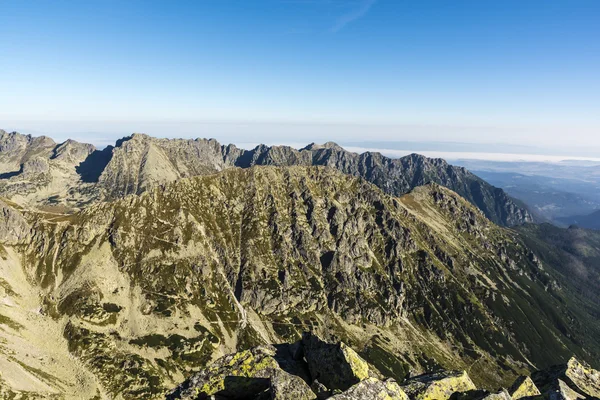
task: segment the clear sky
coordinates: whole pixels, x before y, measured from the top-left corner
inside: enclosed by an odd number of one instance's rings
[[[221,140],[301,142],[312,140],[362,141],[437,141],[520,144],[567,149],[600,149],[600,0],[322,0],[70,1],[0,0],[0,129],[18,129],[26,133],[71,136],[98,144],[137,130],[159,136],[213,136]]]

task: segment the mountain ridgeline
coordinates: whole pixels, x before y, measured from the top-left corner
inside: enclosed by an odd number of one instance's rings
[[[61,204],[79,208],[93,199],[116,199],[129,194],[140,194],[153,186],[184,178],[215,173],[231,167],[247,168],[258,165],[289,166],[326,166],[371,182],[387,193],[397,196],[407,193],[416,187],[429,183],[437,183],[454,191],[483,211],[486,217],[496,223],[507,227],[534,221],[529,211],[500,189],[492,186],[463,168],[450,165],[441,159],[431,159],[415,154],[398,159],[391,159],[378,153],[352,153],[331,142],[321,145],[312,144],[300,150],[285,146],[258,146],[251,150],[240,149],[233,145],[221,145],[215,140],[158,139],[142,134],[136,134],[118,141],[115,146],[93,151],[91,146],[70,141],[59,145],[47,138],[38,138],[0,131],[0,171],[8,180],[0,185],[0,195],[5,197],[32,198],[36,203]],[[64,159],[57,156],[65,152],[61,147],[69,147],[70,158]],[[40,191],[48,196],[40,198]]]

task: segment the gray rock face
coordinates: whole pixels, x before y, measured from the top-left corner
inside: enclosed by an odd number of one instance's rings
[[[243,152],[235,162],[236,166],[247,167],[253,165],[276,165],[280,166],[297,165],[320,165],[337,169],[344,173],[360,177],[376,185],[386,192],[396,196],[407,193],[416,187],[429,183],[437,183],[454,191],[482,210],[489,219],[501,225],[515,225],[533,221],[531,214],[524,208],[518,205],[502,190],[492,186],[463,168],[450,165],[441,159],[432,159],[415,154],[397,159],[390,159],[378,153],[367,152],[359,154],[349,152],[334,143],[329,142],[324,145],[310,145],[299,151],[285,146],[259,146],[252,150]]]
[[[19,242],[27,240],[31,228],[23,216],[14,208],[8,205],[4,202],[0,200],[0,243],[3,243],[11,245],[18,244]]]
[[[46,157],[50,155],[57,144],[53,140],[45,136],[33,137],[30,135],[22,135],[15,132],[9,133],[0,129],[0,173],[5,173],[18,172],[23,164],[29,160],[36,157]]]

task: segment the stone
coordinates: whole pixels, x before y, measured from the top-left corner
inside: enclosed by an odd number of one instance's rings
[[[270,388],[270,379],[280,367],[274,357],[277,350],[272,346],[260,346],[255,348],[228,355],[217,360],[207,368],[193,375],[177,388],[169,394],[168,399],[202,399],[214,395],[231,398],[244,398],[252,395],[256,396]]]
[[[11,244],[15,244],[27,238],[30,231],[30,226],[20,212],[6,203],[0,200],[0,242]]]
[[[338,389],[343,391],[348,389],[353,385],[369,377],[369,364],[363,359],[353,350],[345,344],[341,342],[333,344],[325,342],[315,335],[311,333],[304,333],[302,340],[306,360],[312,378],[317,379],[330,390]]]
[[[541,395],[541,393],[535,384],[529,376],[522,376],[517,378],[513,384],[508,390],[508,392],[513,400],[520,399],[524,397],[531,397]]]
[[[509,393],[506,389],[502,389],[496,392],[492,392],[485,390],[474,390],[463,392],[456,393],[451,396],[452,400],[511,400],[511,397]]]
[[[316,394],[318,400],[322,400],[326,399],[330,397],[332,393],[331,392],[325,385],[321,384],[318,380],[314,380],[311,386],[312,391]]]
[[[270,379],[271,400],[285,400],[289,399],[298,400],[312,400],[317,399],[316,395],[304,380],[299,377],[280,370],[275,370]]]
[[[401,386],[411,400],[444,400],[448,399],[455,393],[472,391],[477,389],[468,375],[465,371],[446,371],[421,375],[408,380]]]
[[[408,400],[408,397],[397,383],[391,379],[384,381],[374,378],[368,378],[351,387],[351,388],[344,392],[330,397],[331,400],[360,400],[364,399],[375,400]]]
[[[573,357],[566,364],[553,366],[541,371],[538,371],[532,374],[533,381],[545,396],[570,399],[578,396],[582,396],[596,398],[600,398],[600,372],[591,368],[589,365],[581,363]]]

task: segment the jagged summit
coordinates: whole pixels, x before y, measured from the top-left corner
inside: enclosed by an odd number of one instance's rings
[[[332,149],[338,151],[345,151],[345,149],[336,143],[331,141],[329,141],[323,144],[318,144],[313,142],[301,149],[299,150],[304,150],[311,151],[323,149]]]
[[[328,142],[322,145],[311,144],[300,150],[285,146],[272,146],[260,145],[251,150],[242,150],[233,145],[222,145],[213,139],[160,139],[137,133],[117,141],[114,147],[110,146],[100,152],[91,146],[75,142],[69,143],[71,158],[62,164],[48,163],[58,151],[54,142],[39,138],[4,140],[5,145],[0,144],[0,172],[7,181],[4,186],[0,180],[0,195],[11,199],[15,195],[34,204],[39,204],[39,196],[28,194],[43,188],[56,203],[77,208],[92,201],[120,198],[129,194],[139,194],[154,186],[188,177],[215,173],[231,167],[249,168],[255,165],[302,166],[319,165],[337,169],[344,173],[360,177],[378,186],[387,193],[398,196],[409,192],[415,187],[432,182],[438,183],[456,192],[483,211],[487,218],[500,225],[516,225],[533,221],[530,213],[516,203],[500,189],[493,187],[463,168],[451,166],[441,159],[432,159],[415,154],[397,159],[390,159],[378,153],[367,152],[360,154],[349,152],[333,142]],[[47,171],[46,179],[36,181],[28,177],[27,189],[23,188],[21,172],[33,155],[42,158],[31,165],[35,171]],[[20,149],[21,157],[14,156],[16,146]],[[14,178],[15,184],[11,183],[10,178]],[[58,168],[63,172],[54,173]]]

